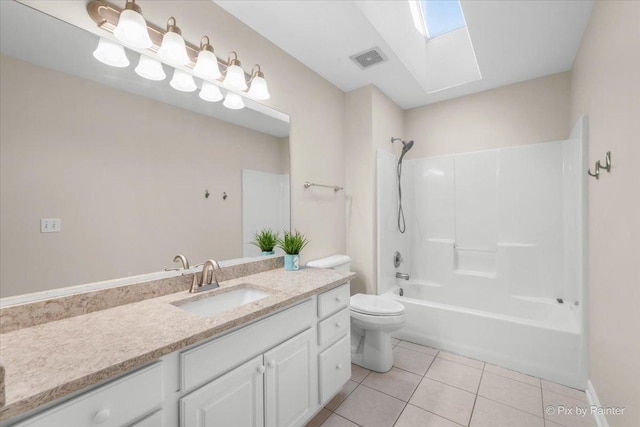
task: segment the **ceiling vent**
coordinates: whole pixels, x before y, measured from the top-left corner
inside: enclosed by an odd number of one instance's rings
[[[374,65],[387,61],[387,58],[382,51],[377,47],[375,47],[351,56],[349,57],[362,69],[366,69]]]

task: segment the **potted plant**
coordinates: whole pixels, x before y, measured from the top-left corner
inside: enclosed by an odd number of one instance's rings
[[[278,245],[285,253],[284,266],[285,270],[290,271],[300,270],[300,252],[310,241],[302,234],[298,231],[292,232],[284,230],[283,238],[279,239]]]
[[[268,229],[263,229],[259,232],[254,233],[254,241],[250,243],[260,248],[262,255],[273,255],[274,253],[273,248],[278,244],[279,240],[279,233],[273,231],[267,228]]]

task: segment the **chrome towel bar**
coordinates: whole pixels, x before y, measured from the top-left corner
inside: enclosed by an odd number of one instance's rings
[[[310,182],[309,183],[308,181],[304,183],[304,188],[307,189],[314,186],[326,188],[331,188],[336,192],[343,190],[344,188],[340,186],[334,186],[330,185],[318,184]]]

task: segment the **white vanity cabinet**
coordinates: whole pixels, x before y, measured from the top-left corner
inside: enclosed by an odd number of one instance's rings
[[[208,427],[213,426],[254,427],[286,427],[303,425],[315,409],[317,374],[317,370],[313,363],[312,328],[300,334],[264,354],[254,358],[195,391],[180,399],[180,423],[182,427]]]
[[[349,283],[294,304],[208,341],[165,356],[159,361],[78,395],[19,422],[0,423],[14,427],[206,427],[216,426],[243,427],[302,427],[338,392],[350,377]]]
[[[180,356],[182,389],[187,392],[195,387],[205,384],[180,399],[180,427],[202,427],[216,425],[243,426],[290,427],[303,425],[317,408],[317,382],[316,315],[314,297],[303,302],[224,336],[183,352]]]

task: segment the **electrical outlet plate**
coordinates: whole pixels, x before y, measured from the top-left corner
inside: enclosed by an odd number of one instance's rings
[[[61,230],[61,220],[58,218],[55,218],[51,219],[41,219],[41,233],[53,233],[60,232]]]

